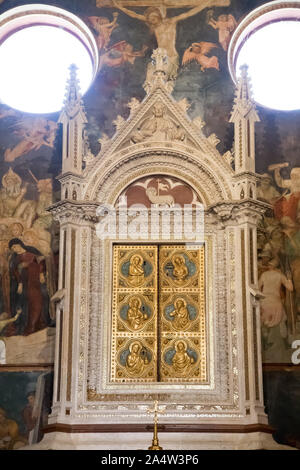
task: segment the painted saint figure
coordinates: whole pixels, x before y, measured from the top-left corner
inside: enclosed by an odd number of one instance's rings
[[[274,204],[281,196],[280,194],[275,188],[272,181],[272,177],[266,173],[262,175],[261,174],[261,179],[260,184],[257,189],[257,198],[260,199],[264,200],[271,204]]]
[[[4,218],[9,217],[13,217],[24,220],[24,224],[28,227],[31,225],[35,215],[35,201],[23,200],[27,190],[28,183],[25,183],[24,187],[21,187],[22,183],[20,176],[13,171],[10,167],[8,171],[2,178],[2,185],[3,187],[0,191],[0,217]]]
[[[10,331],[8,335],[19,334],[26,336],[41,330],[50,325],[51,321],[49,317],[49,298],[46,285],[46,267],[44,258],[38,250],[33,247],[27,246],[19,239],[12,239],[9,243],[9,248],[12,253],[10,261],[10,276],[11,280],[10,289],[11,313],[13,316],[21,307],[22,313],[13,326],[13,331]]]
[[[141,376],[143,372],[145,367],[149,362],[147,358],[148,357],[142,357],[141,353],[142,351],[142,346],[140,342],[139,341],[135,341],[130,344],[129,349],[129,355],[127,356],[126,363],[126,367],[129,373],[134,376],[139,377]]]
[[[185,341],[181,340],[180,340],[175,343],[175,348],[176,352],[172,360],[172,365],[174,369],[177,374],[182,375],[186,373],[188,368],[195,362],[194,358],[190,357],[187,352],[187,345]]]
[[[30,432],[31,431],[35,428],[35,427],[37,423],[37,417],[35,414],[34,410],[35,396],[35,392],[29,392],[27,395],[27,400],[28,402],[25,407],[22,411],[22,417],[25,424],[26,430],[26,436],[28,440]]]
[[[281,324],[282,336],[286,336],[286,328],[285,324],[286,320],[286,314],[281,297],[281,287],[284,286],[289,291],[293,291],[293,284],[291,280],[286,278],[286,277],[278,268],[278,259],[274,258],[268,263],[268,270],[261,275],[259,281],[259,287],[265,297],[261,301],[261,314],[262,324],[270,328],[274,327]]]
[[[175,309],[169,315],[174,318],[172,325],[176,330],[182,330],[186,328],[188,326],[189,322],[189,315],[186,302],[183,298],[179,298],[175,301],[174,305]]]
[[[16,441],[20,440],[18,424],[13,420],[7,418],[5,410],[2,408],[0,408],[0,450],[10,450],[14,448]]]
[[[130,261],[129,270],[129,274],[128,279],[130,284],[135,287],[138,287],[142,285],[145,279],[143,265],[143,257],[137,254],[131,257]]]
[[[131,297],[129,300],[129,307],[127,314],[127,318],[129,325],[132,329],[137,330],[143,327],[146,319],[147,321],[147,314],[143,313],[141,310],[142,303],[139,297]]]

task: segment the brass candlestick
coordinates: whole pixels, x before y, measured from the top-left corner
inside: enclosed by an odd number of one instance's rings
[[[158,434],[157,431],[158,415],[159,413],[162,414],[164,413],[164,410],[159,410],[158,407],[158,400],[154,401],[154,407],[152,410],[151,408],[147,410],[147,413],[154,413],[154,430],[153,434],[152,445],[147,449],[151,450],[163,450],[163,448],[159,446]]]

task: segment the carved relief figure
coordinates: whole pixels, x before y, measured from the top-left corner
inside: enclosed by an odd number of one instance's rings
[[[129,353],[127,357],[126,364],[126,368],[129,373],[134,376],[139,377],[143,374],[145,367],[149,362],[147,358],[148,357],[142,357],[143,348],[140,342],[139,341],[135,341],[130,344],[129,349]]]
[[[172,365],[174,370],[176,374],[181,375],[186,374],[189,367],[195,362],[194,358],[190,357],[187,352],[187,345],[185,341],[181,340],[175,343],[175,350],[176,352],[173,357],[172,361]]]
[[[172,195],[165,194],[163,195],[159,194],[159,188],[157,191],[155,187],[150,187],[146,189],[146,194],[153,205],[158,207],[159,206],[168,206],[170,207],[174,205],[174,199]]]
[[[172,257],[173,271],[173,275],[178,284],[183,284],[188,275],[188,269],[185,263],[185,258],[181,255],[177,255],[177,254]]]
[[[142,312],[141,309],[142,303],[140,298],[135,296],[129,299],[129,308],[127,314],[127,318],[129,325],[132,329],[137,330],[143,327],[147,318],[147,314]]]
[[[207,14],[207,23],[213,28],[218,30],[219,34],[219,42],[224,50],[227,51],[232,34],[236,27],[237,23],[233,15],[229,14],[225,14],[219,15],[216,21],[213,17],[213,10],[209,10]]]
[[[230,5],[230,0],[208,0],[184,13],[171,17],[166,16],[166,7],[150,7],[146,9],[144,14],[139,14],[134,11],[121,6],[116,0],[113,0],[113,5],[131,17],[141,20],[146,23],[150,30],[156,37],[158,48],[165,49],[167,53],[169,61],[168,64],[168,75],[170,79],[176,78],[179,64],[178,55],[175,44],[176,43],[177,23],[190,17],[195,15],[204,9],[211,6],[226,6]]]
[[[165,116],[165,106],[161,103],[156,103],[153,108],[153,114],[151,118],[146,119],[138,129],[132,134],[131,139],[133,143],[137,143],[142,142],[148,140],[163,140],[161,141],[170,140],[174,140],[183,141],[185,138],[185,132],[180,126],[176,126],[174,122],[169,118]]]
[[[174,317],[172,324],[173,327],[178,330],[182,330],[186,328],[190,322],[189,318],[189,314],[186,301],[182,298],[177,298],[174,304],[174,311],[169,313],[169,316]]]
[[[130,258],[129,273],[128,280],[131,285],[137,287],[141,286],[144,282],[145,278],[143,266],[143,259],[141,255],[135,254]]]
[[[104,17],[92,16],[88,17],[88,19],[94,29],[97,33],[96,41],[99,51],[103,49],[106,50],[110,40],[111,34],[116,27],[118,26],[117,22],[118,12],[113,12],[113,21],[110,22],[108,18]]]
[[[204,71],[209,68],[214,68],[219,71],[219,62],[217,56],[212,56],[208,57],[206,54],[210,52],[214,48],[218,47],[216,44],[207,42],[200,42],[198,43],[193,43],[184,53],[182,60],[182,65],[184,66],[193,61],[196,61],[200,66],[201,71],[205,72]]]
[[[129,187],[125,189],[119,199],[124,196],[126,196],[128,208],[133,204],[141,203],[149,209],[153,204],[157,207],[166,206],[172,207],[176,205],[182,207],[186,204],[191,204],[197,206],[200,202],[199,198],[195,191],[183,181],[164,175],[155,177],[145,177],[132,183]]]

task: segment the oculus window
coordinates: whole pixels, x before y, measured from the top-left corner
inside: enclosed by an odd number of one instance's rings
[[[232,38],[228,54],[229,67],[232,78],[236,82],[240,72],[240,67],[246,63],[249,67],[248,72],[252,82],[254,100],[259,104],[268,108],[286,111],[300,109],[300,63],[297,57],[297,51],[300,40],[300,2],[291,2],[275,1],[266,4],[251,12],[239,25]]]
[[[66,83],[69,76],[69,66],[74,63],[78,68],[77,75],[79,79],[82,95],[88,89],[96,74],[98,63],[97,49],[93,35],[85,24],[74,15],[64,10],[51,6],[34,4],[36,5],[27,5],[9,10],[0,16],[0,62],[1,66],[0,83],[0,98],[1,102],[13,108],[24,112],[35,113],[48,113],[59,111],[63,105]]]

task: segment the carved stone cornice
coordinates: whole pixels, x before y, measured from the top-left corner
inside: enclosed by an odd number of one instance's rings
[[[241,180],[245,180],[246,179],[256,182],[260,181],[260,175],[254,172],[249,171],[246,171],[233,175],[233,181],[239,182],[237,181]]]
[[[60,224],[64,224],[69,223],[76,224],[80,225],[93,224],[98,222],[97,209],[100,204],[96,202],[78,201],[74,201],[64,200],[66,201],[61,201],[51,206],[47,209]]]
[[[220,202],[210,207],[208,211],[208,215],[215,216],[216,222],[221,222],[223,225],[223,227],[232,225],[232,223],[236,224],[246,222],[256,225],[263,215],[271,206],[261,201],[249,199],[246,199],[241,201],[224,202]]]

